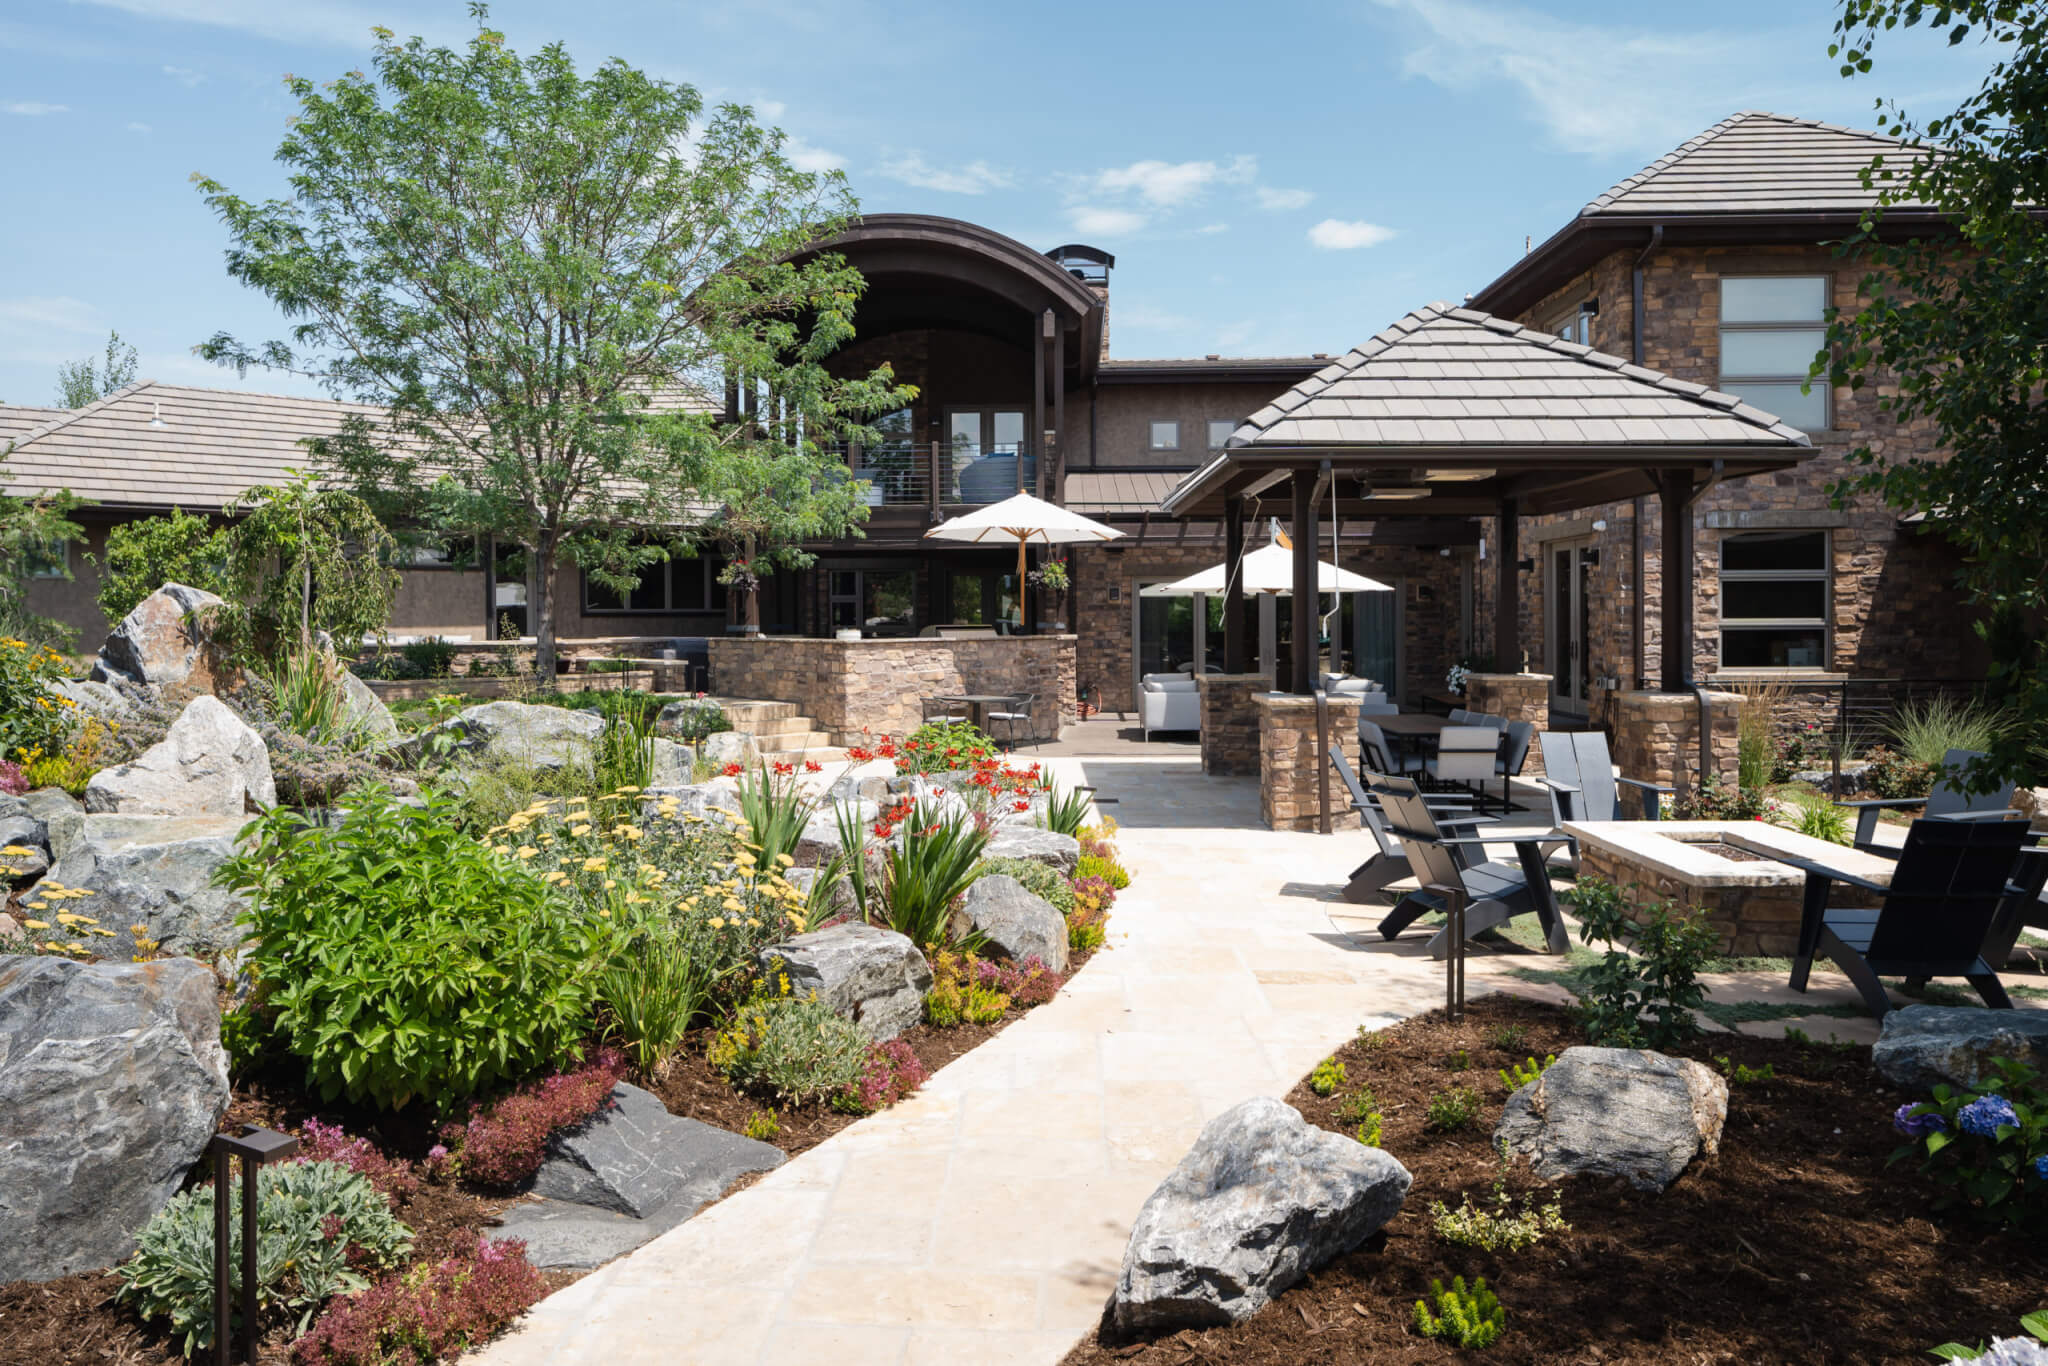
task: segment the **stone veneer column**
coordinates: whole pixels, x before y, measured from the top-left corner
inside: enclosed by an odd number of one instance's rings
[[[1613,756],[1624,777],[1671,786],[1683,794],[1697,785],[1699,762],[1699,702],[1691,693],[1627,691],[1614,694],[1614,721]],[[1706,694],[1710,711],[1712,765],[1723,787],[1734,787],[1739,781],[1738,723],[1741,699],[1737,694],[1711,691]]]
[[[1467,676],[1466,693],[1468,710],[1530,722],[1538,732],[1549,729],[1549,699],[1552,675],[1529,673],[1508,674],[1473,673]],[[1544,774],[1540,747],[1533,738],[1520,776],[1531,780]]]
[[[1260,716],[1253,699],[1272,690],[1272,676],[1260,674],[1204,674],[1197,677],[1200,696],[1202,766],[1205,774],[1248,776],[1260,773]]]
[[[1320,828],[1320,786],[1317,776],[1328,760],[1317,748],[1317,699],[1313,696],[1264,693],[1253,698],[1259,717],[1259,750],[1262,815],[1271,829],[1314,831]],[[1356,732],[1359,701],[1339,695],[1328,700],[1328,740],[1341,745]],[[1333,770],[1329,777],[1330,810],[1334,829],[1351,802],[1340,777]]]

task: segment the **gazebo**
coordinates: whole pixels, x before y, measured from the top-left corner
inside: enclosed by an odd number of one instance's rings
[[[1496,517],[1493,643],[1497,665],[1513,673],[1522,657],[1518,603],[1518,519],[1656,495],[1662,516],[1662,626],[1659,686],[1664,693],[1691,695],[1694,582],[1693,503],[1716,482],[1788,469],[1814,453],[1805,434],[1737,398],[1482,312],[1436,303],[1410,313],[1247,418],[1213,459],[1181,481],[1161,502],[1162,512],[1178,518],[1221,518],[1230,564],[1242,558],[1247,500],[1291,493],[1293,542],[1292,685],[1300,703],[1243,690],[1245,712],[1218,698],[1215,731],[1240,730],[1255,717],[1267,817],[1277,827],[1302,827],[1328,820],[1329,798],[1303,784],[1321,784],[1323,709],[1309,723],[1292,715],[1314,694],[1317,634],[1313,617],[1319,519]],[[1246,678],[1247,632],[1240,611],[1224,613],[1224,678]],[[1674,775],[1680,759],[1648,754],[1639,776]],[[1678,703],[1635,692],[1660,718]],[[1703,751],[1718,723],[1702,714],[1698,734]],[[1205,698],[1205,766],[1210,763],[1211,704]],[[1645,734],[1678,727],[1642,725]]]

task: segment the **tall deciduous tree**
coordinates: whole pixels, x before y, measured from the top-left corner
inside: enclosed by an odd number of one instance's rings
[[[1932,4],[1916,0],[1844,0],[1831,49],[1847,78],[1871,73],[1884,34],[1924,26],[1944,32],[1951,46],[1976,41],[1993,56],[1980,87],[1952,111],[1922,118],[1885,99],[1876,102],[1881,128],[1905,144],[1864,171],[1879,200],[1845,250],[1878,268],[1865,275],[1860,311],[1835,318],[1830,331],[1833,383],[1877,387],[1879,410],[1895,423],[1932,419],[1941,436],[1941,455],[1900,458],[1867,445],[1850,452],[1851,475],[1836,487],[1838,496],[1871,490],[1899,510],[1925,514],[1929,527],[1965,551],[1964,588],[1991,613],[1993,646],[2014,640],[2013,625],[2048,606],[2048,409],[2041,400],[2048,354],[2048,64],[2048,7],[2011,0]],[[1996,666],[2002,688],[2031,716],[1987,766],[2011,775],[2043,764],[2037,726],[2048,717],[2048,689],[2039,649],[2005,645]],[[1903,240],[1882,230],[1887,207],[1927,205],[1944,213],[1953,231]]]
[[[768,440],[760,424],[725,429],[695,396],[722,393],[729,373],[776,397],[776,414],[801,438],[769,453],[807,463],[810,483],[844,482],[845,472],[817,449],[867,412],[900,405],[885,375],[840,382],[822,364],[848,336],[862,280],[840,257],[800,253],[854,212],[842,176],[797,171],[783,154],[783,136],[732,105],[706,114],[698,93],[613,61],[581,76],[560,44],[519,59],[473,5],[481,30],[463,52],[378,35],[372,74],[352,73],[323,88],[292,78],[300,109],[277,155],[291,170],[291,199],[252,203],[203,178],[199,183],[233,236],[228,269],[300,320],[291,340],[252,350],[221,334],[201,353],[233,365],[265,364],[317,375],[334,392],[387,408],[389,423],[358,424],[323,452],[344,477],[447,532],[484,532],[525,545],[535,566],[531,616],[543,675],[554,671],[557,566],[571,562],[612,588],[625,589],[705,512],[690,476],[722,469],[725,455]],[[818,535],[851,526],[864,506],[844,498],[821,510]]]
[[[135,348],[122,342],[117,331],[110,330],[104,354],[98,358],[88,356],[77,361],[60,364],[58,372],[58,402],[64,408],[82,408],[110,395],[134,381],[138,371],[137,353]]]

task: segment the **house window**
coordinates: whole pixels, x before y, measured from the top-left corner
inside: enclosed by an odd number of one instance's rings
[[[28,577],[32,579],[66,579],[70,577],[70,546],[68,542],[58,542],[52,545],[29,548],[26,557]]]
[[[1724,277],[1721,282],[1720,388],[1802,430],[1816,431],[1828,428],[1828,387],[1824,379],[1815,382],[1810,392],[1802,392],[1817,355],[1824,347],[1829,285],[1827,276],[1764,276],[1756,277]]]
[[[1724,669],[1825,669],[1830,587],[1830,554],[1827,531],[1804,530],[1730,534],[1721,540],[1721,664]]]
[[[669,560],[642,568],[637,586],[625,595],[596,581],[587,571],[583,574],[584,611],[593,614],[634,614],[724,612],[727,601],[727,587],[717,580],[723,561],[715,556],[686,557],[674,554]]]
[[[1552,324],[1550,330],[1560,338],[1590,347],[1594,345],[1594,321],[1598,313],[1598,300],[1585,300]]]
[[[1149,428],[1149,449],[1153,451],[1177,451],[1180,446],[1179,428],[1180,424],[1176,421],[1152,421]]]
[[[1224,448],[1238,424],[1230,420],[1209,420],[1208,425],[1208,449],[1219,450]]]

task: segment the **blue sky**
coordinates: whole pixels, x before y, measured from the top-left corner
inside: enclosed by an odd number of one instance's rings
[[[585,0],[581,4],[497,3],[490,20],[522,52],[560,38],[585,65],[616,56],[717,99],[746,102],[787,131],[804,165],[843,167],[866,209],[939,213],[984,223],[1040,249],[1081,240],[1114,252],[1112,350],[1119,356],[1341,352],[1416,305],[1477,290],[1604,188],[1732,111],[1753,107],[1867,127],[1879,92],[1922,110],[1951,105],[1981,77],[1985,56],[1904,38],[1881,50],[1877,74],[1851,84],[1825,55],[1834,8],[1818,1],[1532,5],[1499,0],[1369,0],[1255,6],[1206,0],[1061,6],[880,0],[711,0],[706,4]],[[12,194],[0,224],[0,401],[51,403],[58,363],[96,351],[111,326],[139,347],[145,377],[234,387],[235,376],[192,357],[191,345],[222,328],[253,342],[282,334],[281,319],[222,270],[223,233],[188,180],[198,170],[252,196],[283,188],[271,156],[292,110],[282,74],[327,78],[366,63],[373,24],[458,44],[473,28],[461,3],[364,4],[364,0],[27,0],[0,16],[0,156]],[[290,378],[251,374],[247,387],[302,391]]]

